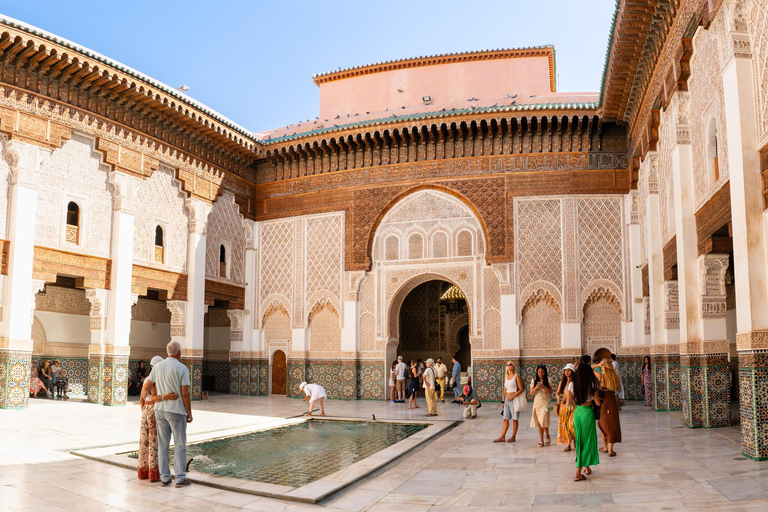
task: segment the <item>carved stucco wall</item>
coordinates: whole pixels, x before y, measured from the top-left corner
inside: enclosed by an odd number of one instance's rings
[[[753,74],[753,79],[757,112],[757,123],[759,142],[759,148],[768,143],[768,0],[753,0],[749,26],[749,31],[751,39]]]
[[[174,179],[175,171],[161,164],[151,177],[142,182],[137,194],[137,204],[141,206],[136,210],[134,229],[134,259],[141,264],[149,266],[159,266],[154,260],[155,232],[157,225],[162,226],[164,239],[165,265],[175,271],[186,272],[188,229],[189,222],[185,209],[185,200],[186,194],[181,191],[179,182]]]
[[[265,341],[282,341],[291,340],[292,335],[290,318],[288,313],[282,305],[277,307],[271,307],[266,311],[263,322],[264,336]]]
[[[720,9],[708,30],[699,29],[693,40],[693,54],[691,58],[691,75],[688,82],[691,100],[689,118],[692,150],[695,205],[699,207],[728,180],[726,125],[723,86],[721,75],[721,68],[725,61],[724,51],[727,47],[725,9]],[[710,174],[711,163],[708,157],[710,120],[714,120],[717,128],[717,147],[719,172],[720,178],[714,182]]]
[[[339,317],[338,313],[330,302],[316,305],[309,315],[309,353],[311,357],[322,358],[336,358],[340,356],[341,342],[341,335]]]
[[[584,309],[584,315],[582,331],[583,341],[583,348],[585,353],[592,354],[596,348],[601,348],[598,346],[606,346],[614,350],[621,346],[621,314],[615,306],[602,299],[599,299],[586,305]]]
[[[485,242],[481,226],[471,209],[460,200],[444,192],[428,189],[416,192],[404,198],[385,215],[378,227],[373,244],[373,259],[377,261],[405,259],[445,259],[485,253]]]
[[[78,134],[73,134],[70,140],[65,142],[61,148],[55,150],[40,168],[36,178],[38,189],[38,201],[34,244],[74,252],[78,252],[106,258],[110,258],[110,250],[113,203],[112,187],[108,182],[110,167],[102,162],[102,155],[94,150],[94,140]],[[67,206],[70,201],[76,202],[80,208],[80,240],[78,245],[65,242],[65,227]]]
[[[318,303],[329,302],[337,315],[342,307],[344,244],[344,215],[340,212],[327,214],[303,216],[260,223],[259,238],[259,257],[258,272],[259,276],[258,307],[262,317],[267,308],[281,305],[291,313],[293,328],[307,328],[309,319],[308,314]]]
[[[7,142],[8,138],[4,135],[0,135],[0,238],[4,239],[8,239],[7,227],[9,211],[11,184],[10,168],[6,159]]]
[[[521,198],[515,200],[515,249],[518,271],[518,297],[525,297],[536,289],[543,288],[550,292],[558,302],[562,304],[562,282],[563,270],[561,211],[561,200],[557,198]],[[518,300],[518,311],[524,306]]]
[[[242,216],[239,211],[239,206],[235,203],[233,194],[225,193],[214,204],[208,218],[207,230],[206,261],[206,277],[219,277],[220,245],[224,245],[228,254],[229,270],[229,280],[239,284],[244,284],[245,244],[245,235],[242,220]]]
[[[552,305],[548,304],[544,301],[536,301],[533,305],[528,308],[523,316],[521,338],[521,346],[524,351],[531,351],[541,349],[559,349],[561,346],[561,318],[560,314]]]
[[[90,312],[91,305],[87,298],[84,290],[63,287],[50,285],[46,285],[43,291],[36,294],[35,299],[35,311],[49,312],[88,316]]]

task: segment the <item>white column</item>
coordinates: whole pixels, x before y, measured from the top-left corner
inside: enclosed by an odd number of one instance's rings
[[[358,353],[360,345],[360,313],[359,292],[360,286],[366,274],[364,271],[351,271],[345,272],[346,292],[346,297],[342,297],[343,301],[343,325],[341,331],[341,351],[345,356]]]
[[[91,304],[90,315],[90,334],[91,332],[90,344],[100,346],[106,344],[108,303],[109,291],[104,289],[87,289],[86,296]]]
[[[187,292],[187,310],[185,330],[186,339],[183,348],[187,355],[202,357],[204,345],[205,283],[205,277],[207,229],[208,216],[212,210],[212,206],[199,200],[190,198],[185,202],[190,219],[189,226],[187,264],[188,281]]]
[[[267,357],[259,343],[258,331],[255,330],[256,325],[255,318],[258,313],[255,298],[257,291],[257,277],[256,273],[257,257],[257,223],[247,219],[243,221],[243,227],[245,234],[245,282],[243,320],[243,350],[252,353],[254,357]]]
[[[581,331],[582,323],[561,323],[561,346],[565,349],[573,349],[577,352],[581,352],[582,348],[582,333]]]
[[[19,349],[23,348],[19,343],[31,350],[31,317],[30,308],[36,292],[33,281],[33,269],[35,224],[38,192],[35,173],[44,159],[50,155],[50,151],[17,141],[10,141],[8,145],[6,156],[10,166],[12,182],[9,209],[8,235],[10,243],[8,257],[8,274],[3,281],[4,304],[0,335],[1,339],[7,339]]]
[[[516,322],[517,313],[516,312],[516,295],[511,293],[503,294],[500,296],[501,314],[501,350],[520,350],[520,326]]]
[[[648,194],[646,200],[646,243],[650,293],[650,311],[651,345],[664,343],[663,296],[664,281],[663,270],[663,255],[660,231],[660,213],[658,187],[658,153],[649,151],[641,165],[645,166],[645,172],[648,182]]]
[[[112,228],[110,290],[110,297],[107,303],[107,330],[105,340],[106,344],[127,347],[129,343],[131,320],[131,309],[136,300],[132,296],[132,277],[134,234],[135,204],[136,193],[140,183],[138,179],[114,170],[109,176],[114,190],[114,206]]]
[[[643,322],[645,314],[642,293],[642,274],[641,267],[643,259],[641,252],[640,240],[641,236],[639,220],[640,197],[638,191],[632,191],[627,196],[627,211],[629,216],[628,223],[628,236],[630,267],[629,276],[631,287],[631,303],[625,306],[632,309],[632,322],[628,324],[622,333],[624,337],[622,342],[626,345],[645,345],[645,338]]]
[[[752,55],[748,33],[730,32],[731,58],[722,71],[728,151],[728,166],[730,177],[731,210],[734,254],[734,277],[736,292],[737,343],[740,338],[749,345],[754,332],[768,330],[768,282],[767,275],[765,233],[762,223],[763,217],[762,180],[757,142],[755,100],[756,96],[753,88]]]

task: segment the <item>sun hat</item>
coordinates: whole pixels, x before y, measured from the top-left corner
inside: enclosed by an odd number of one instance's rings
[[[302,382],[299,387],[301,391],[302,389],[303,391],[304,387],[308,384],[306,382]]]
[[[428,358],[426,361],[426,363],[433,365],[434,364],[434,360],[432,358]]]
[[[570,369],[571,371],[575,371],[576,370],[575,366],[571,363],[569,363],[564,367],[563,371]]]
[[[161,356],[157,355],[153,357],[150,362],[150,366],[153,366],[164,360]]]

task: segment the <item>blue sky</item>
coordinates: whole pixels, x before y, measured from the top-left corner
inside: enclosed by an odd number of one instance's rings
[[[189,85],[188,94],[247,128],[256,132],[316,117],[318,110],[318,90],[312,81],[311,74],[386,60],[441,53],[550,44],[556,46],[559,91],[582,92],[599,90],[615,0],[463,1],[326,1],[167,0],[120,2],[113,0],[92,1],[78,0],[0,0],[0,12],[78,43],[132,67],[171,86]]]

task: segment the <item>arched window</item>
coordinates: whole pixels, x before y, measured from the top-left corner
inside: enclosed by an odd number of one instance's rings
[[[219,277],[227,278],[227,268],[226,249],[224,245],[220,245],[219,264]]]
[[[66,242],[75,244],[79,244],[79,220],[80,214],[79,207],[75,202],[71,201],[67,205],[66,228]]]
[[[400,256],[399,255],[399,240],[396,236],[392,235],[387,238],[385,242],[385,260],[398,260]]]
[[[718,181],[720,176],[718,160],[718,141],[717,124],[715,119],[713,116],[708,123],[707,138],[707,166],[709,173],[709,181],[710,185]]]
[[[448,239],[446,233],[442,232],[438,232],[433,236],[432,253],[432,258],[440,258],[447,257]]]
[[[409,237],[408,244],[408,252],[409,250],[408,259],[422,259],[424,256],[424,247],[423,238],[419,233],[414,233]]]
[[[164,263],[164,235],[162,227],[158,225],[155,230],[155,240],[154,261],[160,263]]]
[[[457,252],[458,256],[469,256],[474,253],[473,248],[473,243],[472,236],[470,232],[466,230],[462,230],[458,235],[457,240]]]

